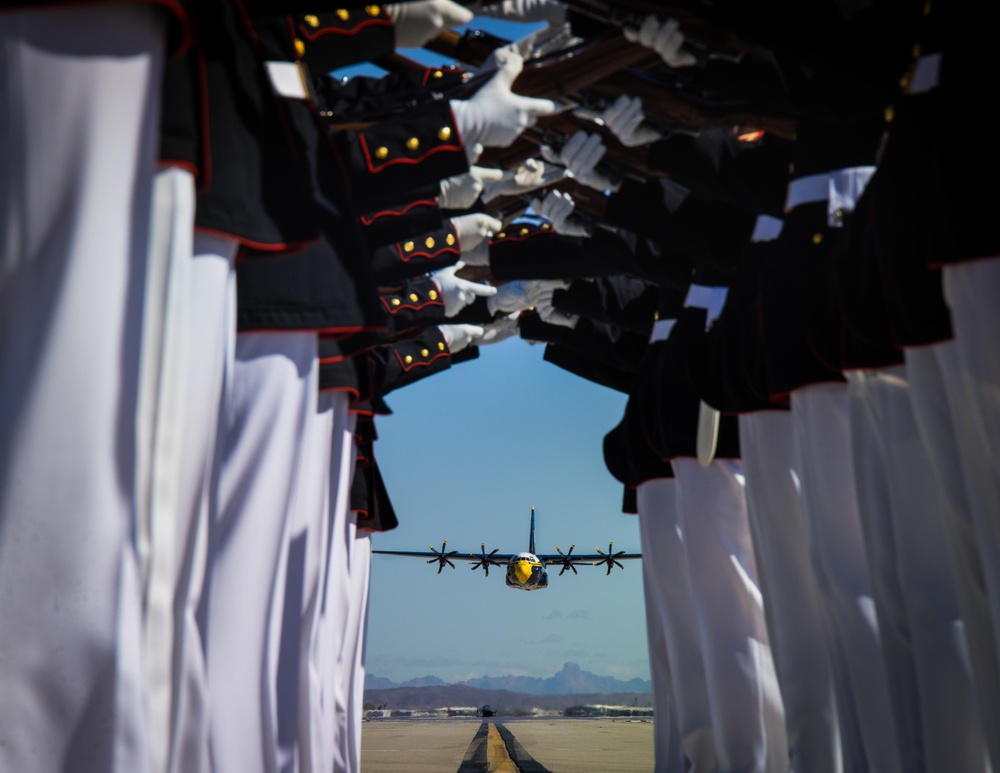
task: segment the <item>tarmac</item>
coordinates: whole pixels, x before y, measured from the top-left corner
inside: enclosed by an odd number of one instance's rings
[[[573,718],[551,717],[526,718],[501,716],[488,719],[461,717],[424,719],[386,718],[366,720],[362,727],[361,773],[480,773],[510,771],[522,773],[651,773],[654,769],[652,718]]]

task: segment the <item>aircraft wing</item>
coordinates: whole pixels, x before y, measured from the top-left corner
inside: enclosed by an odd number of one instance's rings
[[[429,551],[412,551],[372,550],[373,554],[395,555],[400,556],[424,558],[427,564],[438,563],[438,572],[439,574],[446,564],[455,569],[454,561],[463,561],[471,565],[471,569],[483,568],[487,576],[490,566],[503,567],[515,554],[500,554],[495,550],[487,554],[484,549],[479,553],[468,552],[455,550],[445,551],[446,543],[442,543],[442,549],[438,551],[431,547]]]
[[[429,558],[437,558],[440,554],[428,551],[405,551],[377,550],[373,549],[371,552],[374,554],[380,554]],[[457,551],[449,551],[448,555],[452,557],[457,557]]]
[[[641,559],[641,553],[629,553],[625,551],[611,552],[610,545],[607,554],[597,549],[597,553],[587,554],[574,554],[571,547],[569,553],[545,554],[538,554],[539,559],[549,566],[560,566],[560,575],[568,569],[576,573],[576,566],[607,566],[607,575],[615,565],[624,570],[624,566],[618,561]]]

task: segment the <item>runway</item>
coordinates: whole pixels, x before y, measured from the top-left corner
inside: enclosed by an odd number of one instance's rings
[[[605,773],[611,769],[619,773],[650,773],[654,770],[653,749],[653,721],[649,719],[535,718],[500,717],[489,719],[467,718],[415,719],[398,718],[369,720],[362,725],[361,773],[487,773]]]

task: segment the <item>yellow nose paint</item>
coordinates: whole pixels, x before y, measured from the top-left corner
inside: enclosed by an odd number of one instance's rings
[[[521,583],[525,583],[530,579],[532,572],[532,564],[528,561],[518,561],[515,565],[515,574],[517,578]]]

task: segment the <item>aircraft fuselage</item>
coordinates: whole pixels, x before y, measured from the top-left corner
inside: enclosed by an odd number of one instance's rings
[[[522,552],[510,558],[507,567],[505,581],[507,586],[529,591],[547,588],[548,582],[547,573],[543,562],[535,554],[528,552]]]

